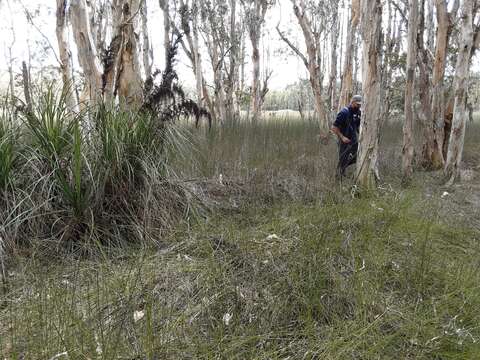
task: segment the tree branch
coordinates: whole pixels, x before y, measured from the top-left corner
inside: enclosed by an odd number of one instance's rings
[[[291,42],[288,38],[286,38],[279,28],[279,25],[277,25],[276,29],[281,39],[298,55],[301,59],[306,67],[308,68],[308,61],[304,54],[296,47]]]
[[[391,0],[390,2],[397,10],[400,14],[402,18],[408,26],[408,20],[406,16],[404,11],[401,8],[395,1]]]
[[[26,16],[27,20],[34,28],[44,39],[47,42],[48,46],[51,50],[52,51],[55,58],[59,65],[62,66],[62,63],[56,53],[55,49],[48,38],[33,21],[32,15],[31,15],[29,11],[25,6],[22,1],[19,1],[23,9]]]

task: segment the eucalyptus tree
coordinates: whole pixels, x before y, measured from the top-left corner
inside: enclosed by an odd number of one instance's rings
[[[360,0],[352,0],[350,7],[350,17],[347,30],[344,59],[343,70],[341,78],[341,87],[338,106],[340,108],[349,102],[353,94],[353,53],[355,41],[355,36],[360,17]]]
[[[145,78],[148,79],[152,76],[153,56],[153,48],[152,48],[149,34],[148,19],[148,13],[147,0],[141,0],[140,9],[141,22],[142,44],[141,48],[142,52],[143,68],[144,68]]]
[[[382,5],[381,0],[362,0],[360,8],[363,62],[362,60],[362,90],[364,98],[359,140],[356,176],[358,184],[365,188],[374,187],[379,177],[378,165],[379,139],[379,128],[382,112],[382,92],[381,88],[382,52],[381,40],[382,36]]]
[[[105,89],[109,89],[106,99],[108,101],[113,101],[117,95],[122,104],[130,106],[137,106],[141,104],[143,97],[143,83],[141,71],[138,41],[139,14],[142,6],[139,0],[112,0],[112,12],[113,20],[112,38],[107,53],[103,58],[104,68],[103,85]]]
[[[96,104],[101,100],[102,94],[102,72],[99,54],[94,43],[88,18],[87,7],[86,0],[71,0],[70,7],[71,20],[74,38],[77,48],[78,62],[83,71],[84,81],[84,87],[81,98],[91,104]]]
[[[323,73],[321,72],[322,56],[322,36],[331,20],[331,4],[327,2],[321,2],[310,0],[291,0],[293,7],[294,14],[301,29],[306,48],[306,56],[277,26],[277,30],[281,38],[302,61],[309,73],[309,78],[315,101],[315,109],[318,115],[322,134],[322,136],[326,136],[328,132],[329,126],[327,115],[323,99],[324,92],[323,85]]]
[[[104,31],[99,31],[97,27],[104,28],[105,25],[89,22],[89,14],[86,0],[72,0],[70,6],[72,26],[80,65],[84,73],[85,83],[84,98],[93,103],[97,103],[102,99],[108,102],[114,102],[117,98],[124,106],[138,106],[142,102],[143,90],[143,83],[139,58],[138,31],[138,15],[141,9],[140,0],[111,0],[110,4],[111,14],[111,23],[105,20],[109,27]],[[106,41],[104,32],[112,35],[107,49],[101,49]],[[100,32],[102,39],[98,38]]]
[[[159,4],[161,11],[162,9],[163,17],[163,24],[164,30],[163,34],[164,38],[163,45],[164,43],[165,64],[168,60],[168,53],[171,43],[171,23],[170,4],[169,0],[159,0]]]
[[[444,164],[443,146],[444,142],[445,100],[445,90],[444,81],[449,41],[455,22],[456,15],[459,7],[459,0],[454,0],[452,10],[448,13],[447,4],[447,0],[435,0],[437,23],[437,28],[435,42],[436,46],[434,56],[432,82],[431,124],[426,134],[424,150],[425,161],[429,167],[436,169],[442,168]]]
[[[458,41],[458,50],[455,69],[454,86],[454,104],[452,126],[445,167],[445,173],[448,185],[453,183],[458,176],[462,157],[467,121],[468,117],[467,104],[468,81],[470,74],[470,66],[472,57],[477,46],[480,41],[480,21],[476,18],[479,13],[480,3],[476,0],[463,0],[460,12],[460,33]]]
[[[57,0],[56,19],[56,35],[59,49],[60,67],[64,89],[69,108],[73,110],[76,106],[73,94],[73,86],[74,86],[72,74],[71,55],[70,45],[68,41],[67,28],[67,0]]]
[[[241,0],[244,8],[244,18],[252,48],[252,74],[251,97],[251,113],[253,119],[257,119],[260,113],[265,91],[261,88],[260,77],[260,42],[262,35],[263,26],[265,21],[265,17],[267,10],[276,2],[273,0]]]
[[[187,57],[190,61],[195,79],[197,98],[197,103],[202,106],[206,104],[212,117],[213,121],[217,121],[217,112],[216,107],[221,109],[228,107],[221,104],[224,99],[222,95],[223,89],[220,80],[224,78],[218,72],[223,64],[217,65],[212,63],[212,69],[214,74],[215,92],[215,99],[212,100],[208,91],[206,78],[204,74],[204,66],[203,51],[201,37],[206,38],[212,26],[211,21],[217,17],[209,12],[218,10],[216,1],[201,1],[179,0],[179,19],[178,23],[174,21],[170,22],[173,30],[178,36],[182,36],[180,42]],[[209,41],[204,41],[209,55],[217,53],[210,47],[217,44]],[[220,33],[225,35],[225,31],[217,32],[217,25],[214,20],[213,26],[216,36]],[[226,110],[221,112],[226,116]],[[223,16],[224,21],[227,16]],[[224,10],[229,8],[223,7]]]
[[[406,76],[405,97],[404,108],[405,118],[403,128],[402,170],[404,179],[408,180],[411,178],[413,171],[412,165],[414,152],[413,137],[414,115],[414,96],[415,74],[417,59],[417,43],[416,45],[418,28],[418,0],[409,0],[409,15],[407,39],[407,53]]]
[[[213,105],[214,109],[210,109],[211,114],[220,119],[222,123],[232,120],[239,116],[239,105],[240,69],[244,62],[244,53],[241,49],[245,23],[241,19],[241,9],[236,0],[200,0],[197,5],[198,19],[197,27],[207,52],[213,75],[214,100]],[[186,52],[194,61],[192,51],[195,48],[195,39],[190,40],[187,38],[190,50]],[[194,24],[192,14],[190,23],[183,22],[183,28],[189,31]],[[210,99],[203,80],[203,95],[209,106]],[[199,57],[202,52],[198,51]]]
[[[339,47],[341,53],[341,39],[339,35],[340,28],[339,19],[339,5],[340,7],[339,1],[333,0],[331,6],[332,18],[330,32],[330,64],[329,77],[328,90],[327,90],[329,105],[329,109],[332,114],[331,119],[336,111],[338,106],[337,102],[337,67]]]

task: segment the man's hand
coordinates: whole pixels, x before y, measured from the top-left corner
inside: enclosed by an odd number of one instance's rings
[[[351,143],[351,140],[343,135],[340,130],[340,129],[333,125],[330,130],[331,130],[331,132],[338,136],[338,137],[342,143],[347,144]]]

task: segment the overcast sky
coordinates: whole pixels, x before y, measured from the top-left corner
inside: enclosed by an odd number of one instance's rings
[[[19,72],[22,60],[29,60],[29,51],[34,54],[36,65],[57,65],[54,52],[58,54],[55,32],[55,0],[0,0],[2,4],[0,10],[2,21],[0,25],[0,83],[8,82],[8,77],[9,47],[12,46],[12,53],[14,60],[14,71]],[[285,44],[279,40],[275,28],[279,21],[281,28],[287,30],[293,23],[293,16],[290,0],[280,0],[277,6],[268,13],[265,28],[265,43],[262,47],[265,53],[270,52],[269,65],[273,72],[270,83],[271,89],[280,89],[302,77],[306,78],[306,71],[303,64],[298,61],[296,56],[285,54],[280,56],[278,49],[285,49]],[[163,69],[163,32],[162,15],[158,6],[158,0],[148,0],[149,10],[149,27],[154,54],[155,66]],[[188,60],[182,54],[179,58],[178,71],[182,82],[193,87],[194,79]],[[23,12],[23,6],[36,14],[34,21],[35,26],[29,25]],[[250,62],[246,66],[246,74],[250,72]],[[45,53],[45,57],[41,59],[37,58],[40,53]],[[71,44],[73,53],[75,50],[72,38]],[[47,45],[44,52],[42,49],[43,45]],[[15,38],[13,37],[12,26],[15,33]],[[34,27],[40,28],[41,34]],[[47,37],[51,46],[45,41]],[[208,63],[203,65],[208,68]]]
[[[11,45],[14,62],[14,71],[20,73],[21,60],[29,60],[29,50],[35,59],[33,66],[57,65],[54,53],[58,53],[55,32],[55,0],[0,0],[0,13],[2,21],[0,23],[0,83],[4,85],[8,78],[7,67],[9,56],[8,49]],[[269,85],[271,89],[281,89],[299,79],[307,77],[306,69],[296,56],[278,50],[286,50],[286,45],[280,41],[275,28],[278,23],[283,31],[292,30],[291,34],[293,41],[299,44],[300,48],[304,48],[298,25],[294,18],[290,0],[277,0],[277,5],[267,13],[267,18],[264,31],[263,53],[270,52],[268,63],[273,72]],[[154,51],[155,67],[163,68],[163,30],[162,17],[158,4],[158,0],[147,0],[149,11],[149,27],[151,40]],[[194,78],[187,59],[182,54],[179,58],[178,70],[181,82],[193,88]],[[35,14],[34,27],[28,23],[23,12],[23,6]],[[72,39],[71,44],[75,63],[76,61],[75,46]],[[474,61],[473,68],[479,69],[478,56]],[[246,74],[250,73],[251,63],[246,64]],[[204,68],[209,68],[209,64],[204,64]],[[15,33],[15,39],[13,38],[12,27]],[[45,51],[41,50],[45,44]],[[34,28],[40,29],[41,33]],[[44,40],[48,39],[50,44]],[[39,56],[44,53],[44,57]]]

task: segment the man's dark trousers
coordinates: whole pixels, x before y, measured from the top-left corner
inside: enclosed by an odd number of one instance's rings
[[[347,167],[352,164],[356,163],[357,158],[358,142],[350,143],[346,144],[340,141],[339,146],[339,162],[337,167],[338,175],[345,176],[345,172]]]

